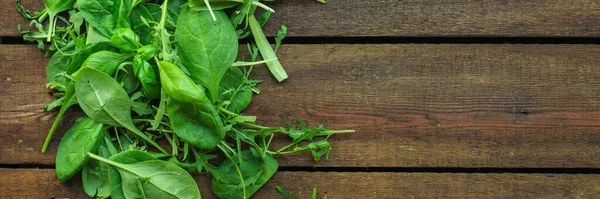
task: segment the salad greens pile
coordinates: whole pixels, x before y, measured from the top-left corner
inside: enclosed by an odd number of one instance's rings
[[[257,117],[241,114],[249,105],[253,95],[261,92],[255,87],[262,81],[250,79],[254,65],[265,64],[279,82],[289,78],[275,54],[287,32],[283,25],[275,38],[276,43],[273,49],[261,29],[274,10],[258,0],[175,0],[154,1],[134,0],[44,0],[45,8],[32,14],[16,0],[16,6],[23,16],[31,20],[30,29],[18,28],[25,40],[34,42],[51,57],[47,67],[47,87],[54,90],[58,99],[45,107],[44,111],[59,110],[42,149],[44,153],[65,111],[76,104],[87,116],[78,119],[61,140],[56,155],[56,175],[61,182],[67,181],[81,171],[84,191],[91,197],[106,198],[202,198],[191,174],[207,172],[212,176],[212,190],[218,198],[249,198],[274,175],[279,165],[273,155],[288,154],[306,150],[311,151],[315,161],[328,157],[331,149],[328,139],[332,134],[353,132],[353,130],[327,130],[321,125],[311,128],[299,121],[300,129],[288,123],[287,128],[262,126],[255,123]],[[270,144],[276,132],[291,137],[291,142],[280,149],[272,150]],[[246,47],[251,60],[238,61],[239,39],[250,38]],[[224,160],[218,162],[218,156],[224,156]]]

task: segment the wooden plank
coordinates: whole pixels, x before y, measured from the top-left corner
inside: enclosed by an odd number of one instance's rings
[[[507,36],[544,37],[552,36],[561,37],[596,37],[600,35],[600,2],[593,0],[561,1],[532,0],[528,1],[487,1],[407,0],[403,1],[393,0],[367,1],[343,0],[329,0],[327,4],[323,5],[310,0],[284,0],[269,5],[277,11],[265,28],[267,35],[273,36],[281,24],[288,24],[288,36],[400,36],[404,37],[425,36],[494,36],[503,37]],[[14,7],[14,0],[0,0],[0,6],[7,10],[1,13],[0,30],[0,36],[17,36],[16,25],[28,23],[19,15]],[[28,9],[39,8],[43,5],[40,0],[22,0]]]
[[[279,172],[252,198],[284,198],[274,189],[275,185],[281,185],[293,193],[303,192],[304,198],[310,198],[313,187],[317,187],[319,197],[326,195],[331,198],[472,198],[600,198],[600,175],[572,174],[468,174],[460,173],[456,174],[444,173],[358,173],[336,172]],[[48,169],[0,169],[0,184],[3,189],[0,193],[0,197],[10,199],[15,198],[87,198],[81,187],[81,181],[78,177],[65,184],[61,184],[55,177],[54,170]],[[195,178],[204,198],[215,198],[211,191],[210,184],[210,177],[202,175]]]
[[[600,46],[594,45],[431,45],[403,44],[399,45],[284,45],[278,53],[291,78],[282,83],[276,83],[264,67],[257,67],[254,77],[267,80],[259,86],[262,92],[254,100],[246,114],[258,116],[258,123],[273,126],[298,120],[305,120],[311,125],[322,123],[333,129],[356,129],[356,133],[331,137],[333,151],[329,161],[313,162],[308,153],[278,157],[282,166],[355,167],[566,167],[595,168],[600,167],[600,110],[597,99],[600,93],[600,70],[599,63]],[[64,128],[59,130],[52,143],[48,154],[40,154],[40,149],[55,113],[41,113],[42,107],[53,99],[45,88],[44,59],[34,46],[14,45],[0,45],[0,86],[2,94],[0,101],[0,136],[4,144],[0,146],[0,164],[53,164],[55,150]],[[273,145],[280,147],[287,143],[287,139],[278,136]],[[71,122],[75,118],[73,114],[65,118]]]

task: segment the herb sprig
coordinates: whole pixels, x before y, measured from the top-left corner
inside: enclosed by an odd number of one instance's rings
[[[221,198],[249,198],[274,175],[279,165],[274,156],[309,150],[315,161],[328,157],[331,149],[328,139],[333,134],[355,132],[351,130],[327,130],[321,125],[311,128],[299,120],[300,129],[288,123],[285,127],[269,127],[256,124],[256,116],[243,115],[243,110],[248,107],[254,94],[260,94],[257,86],[261,81],[249,77],[255,65],[265,64],[279,83],[289,77],[275,54],[287,32],[287,26],[282,26],[275,38],[274,50],[261,29],[274,10],[258,0],[175,0],[153,1],[129,0],[44,0],[45,8],[32,14],[16,0],[16,7],[24,17],[31,20],[29,30],[18,27],[25,40],[34,42],[51,57],[47,67],[47,87],[53,90],[58,99],[45,107],[44,111],[60,109],[42,148],[44,153],[64,113],[72,106],[79,105],[86,115],[70,128],[59,144],[56,160],[56,173],[60,181],[67,181],[82,170],[83,189],[90,197],[107,198],[150,198],[167,196],[177,198],[201,198],[200,194],[190,174],[207,172],[213,177],[212,186],[214,194]],[[250,36],[251,41],[247,46],[251,60],[237,61],[239,40]],[[272,149],[271,142],[277,133],[289,136],[293,141],[278,149]],[[213,159],[222,154],[227,158],[216,165]],[[258,16],[257,9],[266,11]],[[160,145],[161,140],[169,145]],[[259,53],[264,60],[258,60]]]

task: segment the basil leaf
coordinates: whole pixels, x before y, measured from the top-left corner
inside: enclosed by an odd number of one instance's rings
[[[236,59],[238,48],[238,42],[236,33],[226,14],[222,11],[214,11],[216,21],[213,21],[209,12],[205,11],[200,12],[194,11],[184,6],[179,17],[175,37],[178,42],[178,53],[182,63],[190,73],[192,79],[208,89],[210,95],[210,99],[214,102],[218,99],[219,83],[223,75]]]
[[[101,142],[105,132],[105,130],[102,123],[97,122],[89,118],[85,117],[77,120],[76,124],[69,129],[61,141],[59,145],[56,157],[56,172],[58,179],[62,182],[67,181],[83,168],[89,159],[87,155],[88,152],[96,152]]]

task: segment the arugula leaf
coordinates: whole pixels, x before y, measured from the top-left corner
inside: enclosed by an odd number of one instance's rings
[[[219,84],[224,74],[233,63],[237,57],[238,47],[237,35],[226,15],[223,11],[214,11],[217,21],[211,20],[210,12],[200,12],[194,11],[184,6],[179,17],[177,25],[176,37],[179,57],[181,58],[181,62],[190,73],[192,79],[208,89],[210,95],[210,99],[214,102],[218,99]]]
[[[281,41],[286,37],[287,33],[287,27],[284,25],[282,25],[280,29],[277,32],[277,36],[276,34],[275,40],[276,42],[274,51],[277,52],[278,49],[281,44]]]
[[[72,9],[76,1],[77,0],[44,0],[44,4],[47,12],[49,16],[49,25],[48,23],[49,29],[48,27],[47,41],[49,42],[54,34],[56,23],[57,14],[64,11],[71,9]]]
[[[276,188],[278,191],[279,192],[285,197],[288,199],[295,199],[293,195],[283,187],[278,185],[276,185]]]

